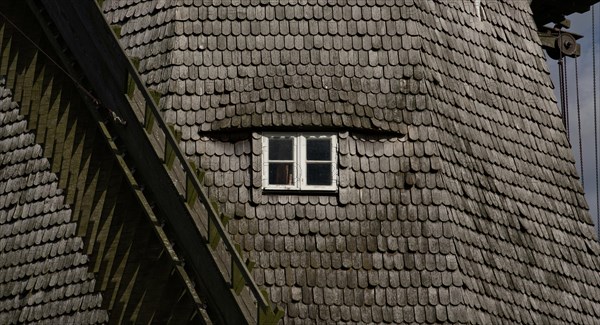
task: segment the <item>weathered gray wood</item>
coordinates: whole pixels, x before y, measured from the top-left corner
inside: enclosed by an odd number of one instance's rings
[[[288,322],[481,323],[574,322],[594,322],[598,311],[576,310],[561,298],[565,294],[594,307],[599,301],[576,290],[597,277],[597,250],[569,148],[551,91],[527,1],[482,1],[480,15],[472,2],[443,2],[415,0],[392,3],[360,2],[297,3],[284,1],[268,3],[159,3],[109,1],[104,9],[110,22],[123,25],[122,43],[128,53],[141,57],[141,73],[150,86],[165,93],[161,104],[166,119],[183,129],[182,143],[192,143],[200,166],[206,170],[204,181],[209,193],[228,214],[234,215],[230,232],[257,262],[255,281],[270,288],[272,302],[287,307]],[[273,128],[280,130],[341,130],[340,140],[340,189],[336,195],[262,193],[259,138],[240,133],[236,140],[227,136],[240,129],[255,132]],[[347,223],[332,252],[333,223]],[[201,137],[185,130],[189,125],[197,125]],[[380,257],[389,266],[378,270]],[[544,308],[537,311],[524,301]],[[292,236],[292,221],[299,223]]]
[[[0,272],[7,275],[0,280],[2,288],[10,288],[3,291],[0,318],[5,323],[44,321],[49,322],[74,322],[81,316],[80,323],[91,324],[108,322],[108,315],[105,309],[101,308],[102,298],[94,288],[95,279],[90,273],[88,260],[81,239],[76,233],[77,226],[72,217],[72,210],[66,202],[63,191],[59,188],[57,175],[52,173],[49,161],[42,156],[42,147],[35,143],[35,135],[27,130],[27,122],[19,112],[19,107],[13,99],[13,95],[2,80],[0,84],[0,158],[0,240],[3,244],[0,253]],[[30,299],[18,299],[24,294],[30,295]]]
[[[126,147],[130,149],[129,156],[139,168],[138,172],[145,176],[147,188],[156,190],[154,195],[161,210],[168,211],[167,216],[180,216],[168,220],[176,231],[176,236],[184,249],[184,255],[197,274],[196,279],[215,302],[214,307],[218,309],[227,305],[227,312],[220,313],[224,321],[238,323],[247,317],[252,317],[253,310],[244,310],[245,316],[241,311],[231,308],[237,304],[219,270],[207,262],[212,258],[191,218],[184,218],[187,214],[179,193],[173,188],[168,195],[164,191],[172,182],[161,165],[149,143],[141,143],[139,139],[146,139],[142,128],[131,123],[128,128],[122,128],[117,131]],[[69,44],[76,44],[75,40],[88,42],[72,48],[73,53],[77,58],[94,86],[104,85],[98,95],[106,106],[115,107],[115,111],[125,120],[133,123],[136,119],[132,112],[122,108],[129,106],[123,94],[123,86],[119,82],[128,70],[128,62],[118,46],[106,31],[107,26],[92,4],[74,3],[72,7],[66,6],[57,7],[52,3],[44,3],[51,16],[58,18],[58,11],[65,12],[74,20],[57,22],[58,28],[64,33],[63,37]],[[84,28],[74,30],[67,25],[74,22],[82,18]],[[103,65],[103,73],[99,74],[91,71]],[[107,84],[106,81],[111,79],[116,82]],[[89,52],[82,48],[97,49]],[[95,35],[94,40],[88,35]],[[212,271],[207,270],[212,267]]]

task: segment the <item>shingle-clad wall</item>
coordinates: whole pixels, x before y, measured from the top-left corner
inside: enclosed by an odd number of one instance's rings
[[[0,12],[7,17],[0,19],[0,77],[2,81],[0,109],[0,324],[26,323],[65,324],[109,323],[171,323],[200,322],[199,308],[166,248],[150,219],[136,197],[126,174],[87,108],[77,86],[50,58],[60,62],[26,3],[22,1],[0,1]]]
[[[474,1],[399,0],[395,1],[245,1],[106,1],[104,7],[108,22],[121,26],[122,43],[129,55],[140,58],[140,70],[150,85],[164,94],[160,102],[167,120],[183,132],[181,147],[205,171],[204,182],[210,194],[232,218],[228,229],[257,264],[254,274],[257,282],[268,289],[273,302],[286,308],[285,323],[351,322],[414,323],[461,322],[479,324],[599,323],[600,297],[598,245],[553,93],[528,1],[482,1],[479,12]],[[339,135],[339,190],[331,195],[267,193],[261,190],[260,132],[275,130],[337,131]]]
[[[411,43],[418,44],[416,34],[402,18],[411,14],[406,8],[391,2],[381,6],[355,0],[336,2],[323,6],[315,0],[305,2],[287,1],[273,3],[266,1],[180,1],[166,2],[144,1],[107,1],[104,6],[109,23],[121,25],[122,44],[131,56],[140,58],[140,70],[150,86],[168,95],[161,102],[167,122],[181,125],[185,140],[199,131],[263,127],[321,127],[391,131],[404,133],[412,120],[398,111],[399,107],[424,108],[425,98],[420,93],[422,71],[418,50],[411,47]]]
[[[344,132],[339,135],[339,192],[326,195],[268,193],[261,190],[262,183],[260,133],[244,137],[201,138],[197,143],[204,154],[199,157],[200,165],[205,172],[204,181],[211,196],[220,202],[225,214],[232,216],[229,229],[234,238],[257,264],[254,276],[259,285],[267,288],[274,303],[286,307],[286,323],[300,324],[329,322],[384,323],[416,323],[459,322],[464,316],[460,289],[462,285],[452,240],[452,228],[447,208],[441,205],[444,199],[440,190],[439,159],[434,158],[435,150],[430,141],[411,140],[407,137],[376,136]]]
[[[19,112],[19,108],[12,98],[12,93],[1,83],[0,88],[0,307],[0,324],[28,324],[39,322],[61,324],[99,324],[108,322],[108,313],[101,307],[102,297],[95,287],[96,280],[88,268],[88,257],[84,249],[82,239],[76,235],[76,224],[72,219],[72,210],[65,202],[63,191],[59,189],[57,175],[51,172],[49,160],[42,156],[42,148],[34,142],[35,135],[27,130],[27,122]]]
[[[482,324],[503,323],[545,323],[596,324],[600,318],[598,287],[600,283],[598,256],[600,252],[576,170],[570,146],[556,105],[542,51],[537,42],[536,30],[527,1],[482,1],[481,20],[471,7],[455,2],[415,1],[415,7],[420,14],[416,28],[423,38],[422,55],[427,72],[430,106],[434,113],[433,124],[437,129],[443,176],[451,201],[450,219],[455,223],[455,246],[465,286],[465,303],[469,322]]]

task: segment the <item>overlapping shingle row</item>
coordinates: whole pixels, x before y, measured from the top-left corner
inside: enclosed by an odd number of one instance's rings
[[[185,140],[199,131],[265,127],[322,127],[379,130],[406,133],[406,125],[413,122],[407,114],[398,114],[397,108],[424,109],[425,97],[419,94],[423,76],[418,49],[412,49],[410,44],[417,43],[417,32],[400,17],[411,14],[393,3],[379,7],[364,3],[352,5],[344,1],[322,6],[316,1],[272,4],[245,3],[235,6],[218,1],[208,3],[196,2],[183,5],[140,2],[129,4],[115,2],[106,5],[109,23],[123,24],[121,31],[123,45],[131,56],[140,58],[140,70],[150,85],[169,96],[162,98],[166,121],[181,125]],[[150,14],[158,19],[146,19]]]
[[[200,157],[200,166],[206,171],[205,180],[210,196],[218,200],[226,214],[235,217],[230,223],[230,231],[257,264],[254,274],[257,284],[268,288],[273,302],[287,307],[287,322],[295,323],[318,322],[417,323],[458,322],[464,315],[458,305],[462,302],[459,288],[462,284],[452,243],[452,229],[438,184],[441,180],[437,171],[440,166],[428,141],[411,140],[407,137],[370,136],[345,132],[339,135],[339,192],[328,195],[302,195],[270,194],[261,190],[260,135],[255,133],[250,139],[202,137],[198,142],[205,154]],[[412,152],[409,159],[403,155]]]
[[[443,177],[453,204],[450,215],[456,226],[455,245],[465,284],[465,301],[470,321],[480,323],[569,323],[592,324],[598,322],[599,251],[565,131],[551,91],[551,85],[541,48],[537,44],[536,31],[528,4],[524,2],[482,2],[481,21],[472,10],[453,2],[429,4],[415,2],[422,12],[418,27],[423,39],[423,61],[428,67],[429,91],[438,134]]]
[[[161,104],[167,120],[182,131],[182,149],[206,171],[204,182],[225,213],[231,215],[230,231],[257,264],[256,282],[268,288],[273,302],[285,307],[287,323],[349,322],[428,323],[448,322],[492,323],[596,323],[599,316],[598,247],[562,122],[556,106],[528,2],[482,0],[479,12],[474,1],[246,1],[185,1],[173,3],[141,1],[107,1],[104,6],[109,23],[121,25],[122,43],[131,56],[140,57],[140,71],[153,88],[162,92]],[[339,130],[339,189],[334,195],[268,193],[262,190],[260,131],[275,129],[292,130]]]
[[[63,193],[58,187],[58,178],[50,169],[49,161],[42,154],[42,148],[34,142],[34,135],[27,130],[27,123],[13,99],[10,91],[1,84],[0,89],[0,256],[0,323],[7,324],[27,323],[84,324],[104,323],[109,319],[106,311],[100,308],[102,299],[96,290],[94,277],[88,270],[88,258],[83,249],[83,242],[76,234],[76,225],[71,219],[71,208],[64,203]]]

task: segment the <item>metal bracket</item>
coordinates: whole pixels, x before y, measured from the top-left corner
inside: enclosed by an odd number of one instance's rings
[[[552,59],[558,60],[562,57],[572,57],[574,58],[580,56],[581,52],[581,46],[576,42],[583,37],[580,35],[562,30],[562,28],[570,28],[570,21],[566,19],[565,20],[557,24],[552,28],[544,26],[539,29],[538,33],[542,46],[547,52]]]

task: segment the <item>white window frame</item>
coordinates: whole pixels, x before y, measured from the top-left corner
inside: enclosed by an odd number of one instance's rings
[[[338,187],[338,168],[337,164],[338,148],[338,138],[336,133],[330,132],[269,132],[262,134],[262,179],[263,189],[268,190],[299,191],[337,191]],[[331,156],[332,178],[331,185],[307,185],[307,173],[306,140],[312,138],[331,138]],[[293,153],[293,176],[294,180],[293,185],[287,185],[269,184],[269,139],[275,137],[288,137],[293,139],[294,148]]]

